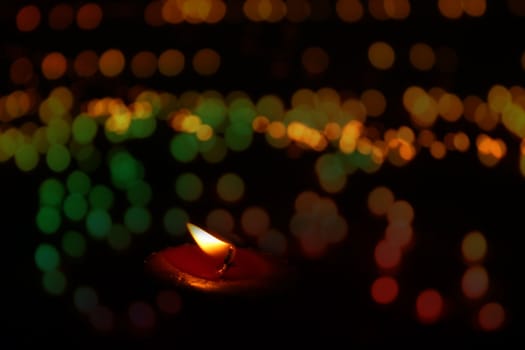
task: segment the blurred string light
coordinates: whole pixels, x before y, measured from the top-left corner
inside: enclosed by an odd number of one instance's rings
[[[406,124],[384,130],[374,126],[394,110],[396,103],[380,89],[370,88],[347,97],[331,88],[297,90],[288,103],[271,94],[254,101],[246,93],[238,92],[225,96],[215,91],[187,91],[178,96],[169,93],[139,90],[129,104],[120,99],[109,97],[78,102],[72,88],[58,86],[47,96],[40,96],[34,88],[41,77],[56,84],[71,76],[84,79],[96,77],[117,78],[129,72],[136,78],[147,79],[159,74],[171,79],[191,69],[200,76],[211,76],[220,73],[223,57],[215,49],[205,48],[188,54],[171,47],[161,52],[139,51],[127,56],[121,48],[113,47],[101,51],[84,50],[72,56],[57,51],[45,53],[42,57],[15,57],[9,67],[9,79],[18,89],[0,98],[0,162],[12,160],[21,171],[28,172],[46,166],[54,176],[43,181],[39,190],[39,206],[34,222],[45,238],[34,250],[34,263],[42,273],[42,287],[51,295],[63,295],[70,290],[75,308],[88,316],[95,329],[110,332],[120,318],[103,303],[103,296],[92,286],[78,285],[65,274],[67,261],[84,258],[92,239],[118,252],[125,252],[132,246],[135,235],[147,234],[153,220],[149,207],[154,195],[150,184],[146,181],[144,165],[124,148],[114,148],[106,158],[95,144],[96,137],[104,137],[113,144],[123,146],[127,140],[149,138],[163,121],[174,131],[168,147],[175,162],[190,163],[200,158],[211,164],[221,163],[230,153],[248,151],[255,137],[262,136],[272,148],[285,149],[292,145],[302,150],[318,153],[314,167],[321,190],[331,195],[343,192],[349,175],[359,170],[369,173],[378,171],[385,162],[403,167],[427,150],[434,159],[443,159],[451,152],[466,152],[473,147],[483,165],[494,168],[508,153],[506,142],[490,134],[501,127],[521,139],[525,138],[525,89],[519,86],[494,85],[482,96],[469,95],[462,97],[451,91],[414,85],[406,87],[399,102],[409,118]],[[243,211],[240,222],[236,222],[229,206],[242,201],[249,189],[241,174],[227,173],[218,178],[212,189],[225,207],[212,209],[206,215],[206,225],[219,233],[231,234],[237,227],[264,250],[284,255],[291,243],[298,243],[304,256],[314,259],[324,256],[331,245],[341,243],[348,235],[348,226],[332,199],[310,191],[298,194],[290,224],[291,238],[274,228],[266,208],[254,205]],[[407,0],[339,0],[333,5],[325,1],[295,0],[248,0],[239,2],[241,17],[254,22],[320,21],[335,17],[348,24],[366,20],[403,20],[411,16],[411,2]],[[379,186],[368,197],[369,210],[376,216],[386,218],[387,226],[374,251],[375,262],[381,273],[371,285],[370,294],[376,303],[385,305],[395,302],[401,290],[396,275],[404,254],[413,243],[413,208],[408,202],[396,199],[390,189]],[[506,311],[500,303],[490,301],[491,280],[483,264],[487,253],[487,241],[480,232],[470,232],[462,241],[462,254],[467,266],[459,284],[465,298],[484,302],[477,310],[476,325],[484,331],[499,330],[506,321]],[[82,31],[97,31],[112,14],[96,3],[73,5],[62,3],[47,9],[31,4],[20,7],[14,20],[17,31],[30,33],[46,25],[56,32],[75,26]],[[415,42],[404,53],[383,40],[368,44],[368,62],[376,70],[387,71],[407,62],[417,71],[454,72],[459,60],[453,49]],[[144,21],[151,26],[190,24],[214,24],[227,19],[233,4],[220,0],[154,0],[144,7]],[[180,202],[164,212],[163,225],[166,232],[175,237],[183,236],[189,216],[184,203],[198,201],[207,189],[199,174],[188,172],[177,175],[173,188]],[[154,301],[131,300],[127,309],[127,320],[134,328],[151,329],[158,319],[155,310],[176,315],[183,304],[175,291],[160,291]],[[448,20],[484,16],[487,6],[486,0],[438,0],[436,11]],[[423,323],[437,322],[447,309],[443,296],[435,288],[420,291],[415,301],[416,316]],[[304,47],[300,59],[305,75],[315,78],[329,72],[332,53],[320,46]],[[475,137],[457,129],[442,136],[433,130],[436,123],[452,127],[463,121],[476,125],[480,131]],[[106,163],[109,169],[111,183],[96,183],[90,175]],[[517,16],[525,16],[523,1],[507,0],[509,12]],[[519,170],[525,175],[525,141],[521,141]],[[126,199],[128,207],[117,209],[115,202]],[[35,121],[22,122],[30,116],[37,116]],[[525,70],[525,53],[520,62]]]
[[[410,0],[337,0],[334,4],[316,0],[247,0],[240,2],[229,3],[223,0],[154,0],[147,3],[142,10],[142,15],[146,24],[156,27],[186,23],[193,24],[216,24],[222,21],[239,18],[233,13],[242,13],[242,18],[254,22],[265,22],[274,23],[286,20],[296,24],[307,20],[316,21],[336,18],[348,23],[354,23],[369,18],[379,21],[392,20],[400,21],[405,20],[411,15],[412,7]],[[55,30],[65,30],[74,23],[79,29],[88,31],[97,29],[107,16],[110,20],[113,13],[104,11],[104,6],[90,2],[75,6],[68,4],[60,4],[44,9],[35,4],[29,4],[19,8],[16,17],[16,26],[19,31],[32,32],[42,25],[42,21],[46,16],[49,27]],[[484,16],[487,10],[487,0],[437,0],[435,7],[437,13],[449,20],[457,20],[465,16],[476,18]],[[509,12],[517,16],[525,16],[525,9],[519,0],[507,0]]]
[[[518,137],[525,137],[525,89],[515,86],[509,88],[495,84],[487,93],[486,102],[482,98],[470,95],[463,99],[455,94],[439,88],[424,89],[419,86],[410,86],[403,92],[402,103],[410,119],[410,124],[387,130],[382,135],[373,127],[367,127],[367,117],[379,118],[388,113],[389,106],[383,93],[376,89],[367,89],[358,97],[343,98],[333,89],[325,88],[315,91],[301,88],[291,97],[291,109],[283,109],[284,104],[278,97],[267,95],[254,102],[248,97],[229,98],[213,91],[201,93],[189,92],[181,95],[178,99],[173,95],[146,90],[139,92],[134,102],[126,105],[121,99],[105,98],[92,100],[83,104],[85,111],[72,118],[71,111],[79,106],[70,89],[62,86],[54,89],[39,104],[30,91],[18,90],[1,98],[3,119],[8,126],[0,136],[1,160],[6,161],[12,157],[20,169],[30,171],[38,167],[40,155],[45,155],[45,164],[55,172],[65,171],[72,161],[88,156],[93,142],[100,129],[112,143],[121,143],[128,139],[149,137],[156,130],[159,119],[167,119],[175,132],[169,147],[176,161],[190,162],[200,156],[210,163],[223,161],[229,151],[238,152],[248,150],[256,133],[263,133],[272,147],[282,148],[294,143],[305,149],[324,153],[319,160],[317,167],[319,178],[324,188],[330,192],[337,192],[344,188],[344,174],[349,174],[359,168],[367,172],[377,171],[385,161],[401,167],[414,159],[425,147],[435,159],[443,159],[449,151],[467,152],[474,143],[481,163],[494,168],[508,153],[506,141],[488,136],[499,124]],[[444,122],[450,124],[460,122],[463,118],[479,127],[481,132],[474,139],[462,131],[446,133],[440,140],[432,130],[433,124]],[[30,114],[37,109],[42,124],[29,122],[18,128],[10,127],[9,122]],[[328,166],[334,171],[338,166],[339,172],[327,174]],[[76,145],[74,149],[70,147],[71,140]]]
[[[386,218],[388,223],[386,228],[384,237],[379,240],[374,251],[374,259],[376,264],[380,271],[380,276],[375,279],[371,287],[371,294],[372,298],[376,303],[386,305],[394,302],[397,298],[399,291],[398,283],[395,277],[401,263],[403,254],[412,243],[413,235],[412,223],[414,218],[414,211],[412,206],[406,200],[396,200],[392,191],[388,188],[384,186],[378,186],[369,192],[367,200],[368,209],[375,216],[379,218]]]

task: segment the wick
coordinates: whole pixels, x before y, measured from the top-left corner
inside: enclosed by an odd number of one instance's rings
[[[217,272],[221,278],[226,271],[233,263],[234,258],[235,254],[235,248],[232,246],[234,245],[230,245],[226,256],[222,265]]]

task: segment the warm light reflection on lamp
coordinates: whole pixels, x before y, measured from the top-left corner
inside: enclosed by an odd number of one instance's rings
[[[221,276],[232,263],[235,255],[235,249],[233,245],[218,238],[200,228],[190,223],[187,223],[187,227],[200,249],[204,251],[208,255],[223,261],[223,265],[219,267],[218,271]]]

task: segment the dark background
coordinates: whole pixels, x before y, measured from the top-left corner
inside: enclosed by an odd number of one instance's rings
[[[51,174],[42,161],[34,172],[22,173],[9,161],[1,165],[4,265],[8,275],[2,282],[5,324],[0,331],[12,346],[39,345],[157,347],[216,341],[227,346],[280,345],[282,340],[292,345],[307,344],[314,340],[352,345],[419,345],[427,348],[440,343],[470,347],[491,344],[503,346],[516,337],[522,317],[518,304],[523,294],[517,289],[523,270],[520,264],[524,183],[519,171],[519,141],[500,126],[490,134],[506,139],[509,154],[494,169],[481,165],[473,148],[465,154],[451,152],[444,160],[434,160],[424,151],[406,166],[399,168],[386,164],[375,174],[356,173],[349,177],[347,189],[333,197],[349,224],[349,236],[343,244],[332,247],[325,257],[311,262],[292,248],[290,259],[300,270],[298,283],[284,293],[256,298],[218,297],[181,291],[182,311],[171,318],[159,313],[155,329],[145,335],[123,325],[106,334],[95,331],[86,317],[74,309],[69,288],[63,297],[48,296],[43,290],[32,253],[42,237],[33,222],[38,207],[37,186]],[[272,92],[288,102],[293,92],[302,87],[317,89],[325,86],[358,94],[368,88],[378,88],[388,97],[388,110],[380,121],[385,128],[409,123],[400,101],[404,89],[414,84],[429,88],[436,85],[462,96],[473,94],[485,98],[492,84],[521,85],[525,74],[519,63],[524,48],[514,33],[522,32],[524,18],[510,14],[506,1],[489,1],[486,16],[452,21],[441,18],[434,2],[411,1],[411,16],[403,21],[378,21],[367,15],[357,24],[344,24],[332,11],[326,19],[297,23],[255,24],[244,19],[227,18],[216,26],[188,24],[150,28],[142,21],[143,3],[127,1],[104,2],[104,20],[98,29],[88,32],[75,29],[59,32],[46,28],[45,17],[37,32],[17,33],[14,19],[17,9],[28,2],[16,1],[0,4],[1,45],[0,62],[3,95],[17,88],[9,84],[9,64],[19,56],[32,56],[37,63],[45,53],[58,49],[70,58],[86,48],[100,52],[116,46],[129,56],[143,49],[159,53],[174,46],[186,54],[187,67],[180,76],[170,79],[157,75],[150,79],[135,79],[127,68],[119,78],[110,79],[99,76],[86,80],[75,80],[73,72],[57,82],[36,81],[36,88],[43,93],[60,84],[74,86],[80,100],[106,96],[126,97],[129,87],[140,85],[177,94],[190,90],[245,91],[254,99]],[[220,165],[212,166],[200,161],[185,165],[174,164],[167,147],[172,132],[159,125],[155,137],[127,143],[129,150],[146,165],[146,178],[154,188],[152,231],[136,240],[126,254],[117,254],[101,244],[89,242],[86,258],[65,266],[70,284],[90,282],[118,317],[125,319],[127,305],[133,300],[153,300],[158,290],[167,287],[144,271],[143,259],[149,254],[174,242],[155,233],[162,230],[161,215],[176,199],[164,190],[179,172],[191,169],[210,181],[226,170],[242,173],[251,191],[243,203],[227,209],[240,215],[243,206],[262,202],[269,210],[274,225],[287,233],[294,197],[305,188],[322,193],[312,168],[318,154],[307,152],[292,162],[284,151],[273,149],[258,137],[248,151],[230,154]],[[400,295],[394,304],[382,307],[371,301],[369,287],[379,274],[373,259],[373,250],[386,224],[369,215],[365,196],[377,185],[389,186],[398,198],[407,200],[415,207],[415,247],[404,257],[399,275]],[[469,301],[461,295],[460,281],[464,268],[459,249],[463,235],[474,228],[483,231],[490,245],[485,265],[492,281],[487,299],[500,301],[507,311],[506,327],[492,334],[478,331],[473,323],[479,303]],[[410,67],[407,49],[418,41],[455,50],[458,58],[455,70],[437,68],[423,74]],[[447,307],[446,315],[436,325],[421,325],[415,316],[414,302],[419,290],[432,286],[443,292]],[[220,72],[211,77],[198,77],[189,67],[189,56],[202,47],[210,47],[223,54]],[[397,54],[394,68],[383,73],[372,68],[367,61],[368,45],[380,39],[392,44]],[[301,67],[300,54],[307,46],[323,46],[332,59],[326,73],[312,78]],[[436,124],[435,131],[440,136],[451,130],[463,130],[474,136],[479,130],[466,121],[452,125]],[[209,199],[187,207],[201,221],[208,210],[220,204],[211,195]],[[288,69],[284,76],[272,76],[272,65],[281,61]],[[37,1],[43,12],[55,2]],[[107,173],[102,169],[93,176],[102,182]],[[102,149],[110,148],[108,141],[100,140]],[[272,192],[264,184],[278,184]]]

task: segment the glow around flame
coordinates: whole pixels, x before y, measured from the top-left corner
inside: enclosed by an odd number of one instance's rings
[[[201,249],[208,255],[222,260],[225,259],[232,244],[226,242],[219,239],[195,225],[187,222],[187,227],[191,234],[193,238]]]

